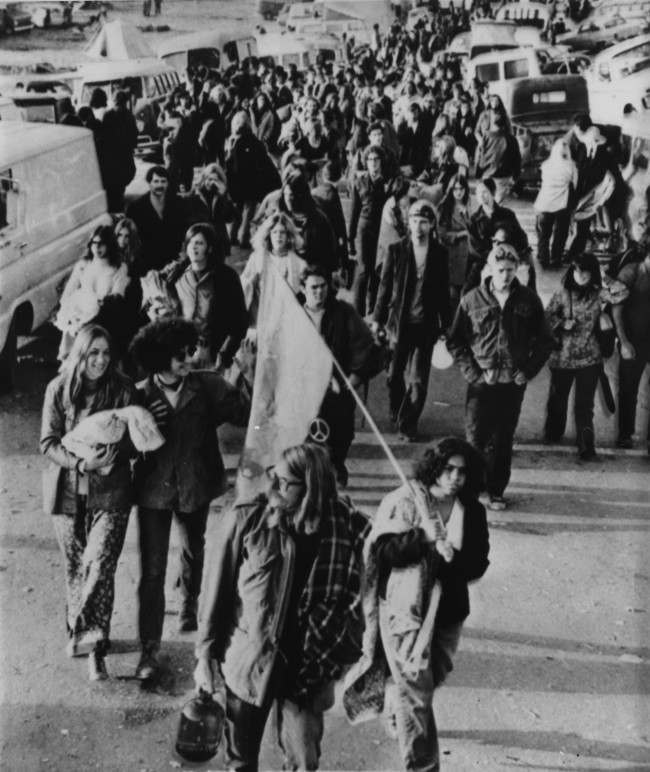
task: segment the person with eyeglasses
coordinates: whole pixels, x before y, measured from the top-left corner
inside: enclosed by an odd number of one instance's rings
[[[326,448],[309,442],[285,450],[270,471],[270,490],[253,501],[240,501],[221,519],[213,535],[201,602],[199,630],[195,650],[197,661],[194,678],[197,690],[216,695],[225,704],[226,763],[229,769],[257,771],[262,736],[272,705],[276,700],[278,740],[284,754],[284,769],[317,770],[324,728],[323,713],[334,705],[334,684],[360,655],[363,622],[360,601],[362,550],[369,521],[337,496],[334,471]]]
[[[365,584],[363,602],[366,622],[362,657],[346,678],[343,704],[350,719],[377,712],[377,706],[382,704],[389,734],[398,739],[404,770],[440,770],[437,730],[432,705],[435,693],[450,673],[464,623],[470,612],[468,583],[480,579],[488,568],[489,538],[485,507],[477,500],[484,483],[484,462],[479,453],[464,440],[448,436],[427,449],[416,462],[413,480],[386,495],[379,506],[364,549]]]
[[[55,324],[62,333],[58,354],[58,360],[63,361],[71,351],[74,340],[79,330],[83,325],[96,319],[105,300],[110,296],[123,298],[130,281],[127,266],[119,249],[111,226],[101,225],[96,228],[88,244],[86,254],[75,265],[62,293]]]
[[[189,632],[197,629],[197,608],[204,558],[204,538],[210,502],[227,491],[226,475],[216,430],[223,422],[245,427],[250,413],[250,401],[248,394],[232,386],[220,375],[212,371],[194,371],[192,361],[199,334],[192,322],[176,318],[153,321],[138,332],[130,347],[131,356],[148,376],[139,386],[141,402],[154,415],[165,438],[165,444],[156,451],[143,454],[137,461],[133,472],[138,512],[141,576],[138,588],[138,628],[142,654],[136,670],[136,677],[145,680],[153,678],[159,669],[157,657],[162,636],[165,607],[164,590],[171,521],[176,520],[181,546],[178,582],[181,592],[181,605],[178,627],[180,632]]]

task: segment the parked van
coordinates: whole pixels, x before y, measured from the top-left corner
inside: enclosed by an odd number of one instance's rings
[[[621,125],[624,107],[629,103],[640,112],[650,108],[650,34],[642,34],[610,47],[594,58],[592,66],[586,74],[592,108],[593,121]]]
[[[326,35],[310,36],[295,35],[291,33],[264,33],[256,35],[257,47],[257,55],[261,61],[268,65],[280,65],[286,68],[294,64],[299,70],[315,65],[321,62],[339,60],[342,56],[342,45],[335,37]]]
[[[93,90],[98,87],[103,89],[109,98],[115,90],[126,90],[130,95],[130,108],[136,120],[139,132],[138,145],[141,152],[146,152],[159,143],[160,131],[157,122],[161,103],[165,102],[181,81],[179,74],[174,68],[157,58],[140,59],[83,64],[77,68],[71,81],[72,90],[77,107],[89,104]]]
[[[249,34],[234,35],[233,33],[226,33],[211,31],[204,31],[179,36],[160,41],[156,46],[157,55],[167,64],[182,74],[190,67],[204,66],[210,69],[225,69],[249,57],[257,55],[257,46],[255,38]]]
[[[100,224],[110,224],[92,133],[88,129],[32,123],[0,121],[0,388],[6,389],[11,383],[16,355],[17,336],[28,334],[48,320],[58,301],[59,292],[73,265],[84,253],[92,231]]]
[[[475,78],[484,83],[489,83],[490,93],[498,94],[504,101],[508,82],[518,78],[539,77],[542,73],[542,61],[536,49],[532,48],[513,48],[508,50],[494,51],[476,56],[467,63],[466,77],[468,84]]]

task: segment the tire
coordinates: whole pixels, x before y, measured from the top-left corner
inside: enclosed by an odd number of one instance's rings
[[[9,327],[4,345],[0,353],[0,393],[8,393],[13,390],[15,382],[15,376],[17,357],[17,326],[15,316]]]

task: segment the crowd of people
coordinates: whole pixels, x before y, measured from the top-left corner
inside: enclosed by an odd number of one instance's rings
[[[139,679],[157,676],[165,610],[165,582],[171,523],[175,519],[181,538],[179,631],[196,633],[196,687],[210,692],[225,687],[227,753],[231,769],[256,769],[262,733],[273,702],[277,700],[279,740],[289,768],[317,769],[325,710],[333,704],[333,685],[357,662],[383,676],[352,684],[353,703],[381,681],[381,703],[400,744],[405,768],[435,770],[439,763],[431,694],[447,675],[469,607],[467,583],[481,577],[488,565],[488,532],[481,491],[490,510],[505,510],[514,438],[527,385],[547,363],[552,374],[543,431],[546,442],[558,442],[565,433],[569,394],[575,381],[576,444],[582,461],[595,459],[594,395],[619,339],[619,448],[632,447],[641,375],[650,357],[650,229],[626,217],[627,186],[616,153],[587,115],[580,114],[541,167],[536,256],[515,213],[502,202],[519,185],[520,150],[502,101],[479,81],[464,85],[458,63],[444,52],[448,42],[470,19],[452,8],[409,30],[397,23],[363,47],[346,40],[346,62],[285,70],[252,59],[225,72],[194,70],[161,111],[163,162],[147,169],[148,192],[125,206],[124,191],[133,175],[137,133],[123,93],[96,93],[75,119],[94,130],[113,226],[97,227],[63,291],[55,325],[61,330],[60,373],[46,389],[40,447],[51,463],[45,472],[45,499],[65,561],[68,655],[87,655],[91,680],[106,679],[115,573],[132,505],[137,505],[141,573],[138,591]],[[223,422],[244,427],[249,417],[263,277],[267,266],[280,273],[339,362],[319,410],[330,431],[325,446],[310,442],[282,450],[270,472],[269,493],[219,514],[219,529],[203,571],[208,505],[228,487],[216,430]],[[388,415],[404,441],[418,442],[418,422],[426,405],[434,345],[443,340],[466,381],[465,440],[446,438],[425,449],[410,482],[385,498],[372,524],[338,491],[348,484],[347,456],[354,438],[356,390],[386,369]],[[65,435],[97,416],[138,405],[153,419],[148,439],[136,441],[131,423],[104,423],[88,453],[74,453]],[[625,245],[604,271],[590,246],[590,230],[605,189],[607,217],[621,224]],[[538,272],[562,266],[563,276],[546,309],[537,293]],[[240,276],[228,263],[234,246],[250,251]]]

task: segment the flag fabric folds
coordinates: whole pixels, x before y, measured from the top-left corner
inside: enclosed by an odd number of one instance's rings
[[[250,500],[267,488],[266,469],[277,461],[284,449],[305,441],[312,421],[316,418],[332,375],[333,359],[330,350],[302,308],[290,288],[269,260],[265,265],[261,280],[261,294],[257,327],[257,358],[253,388],[251,414],[237,477],[237,497],[240,502]]]

